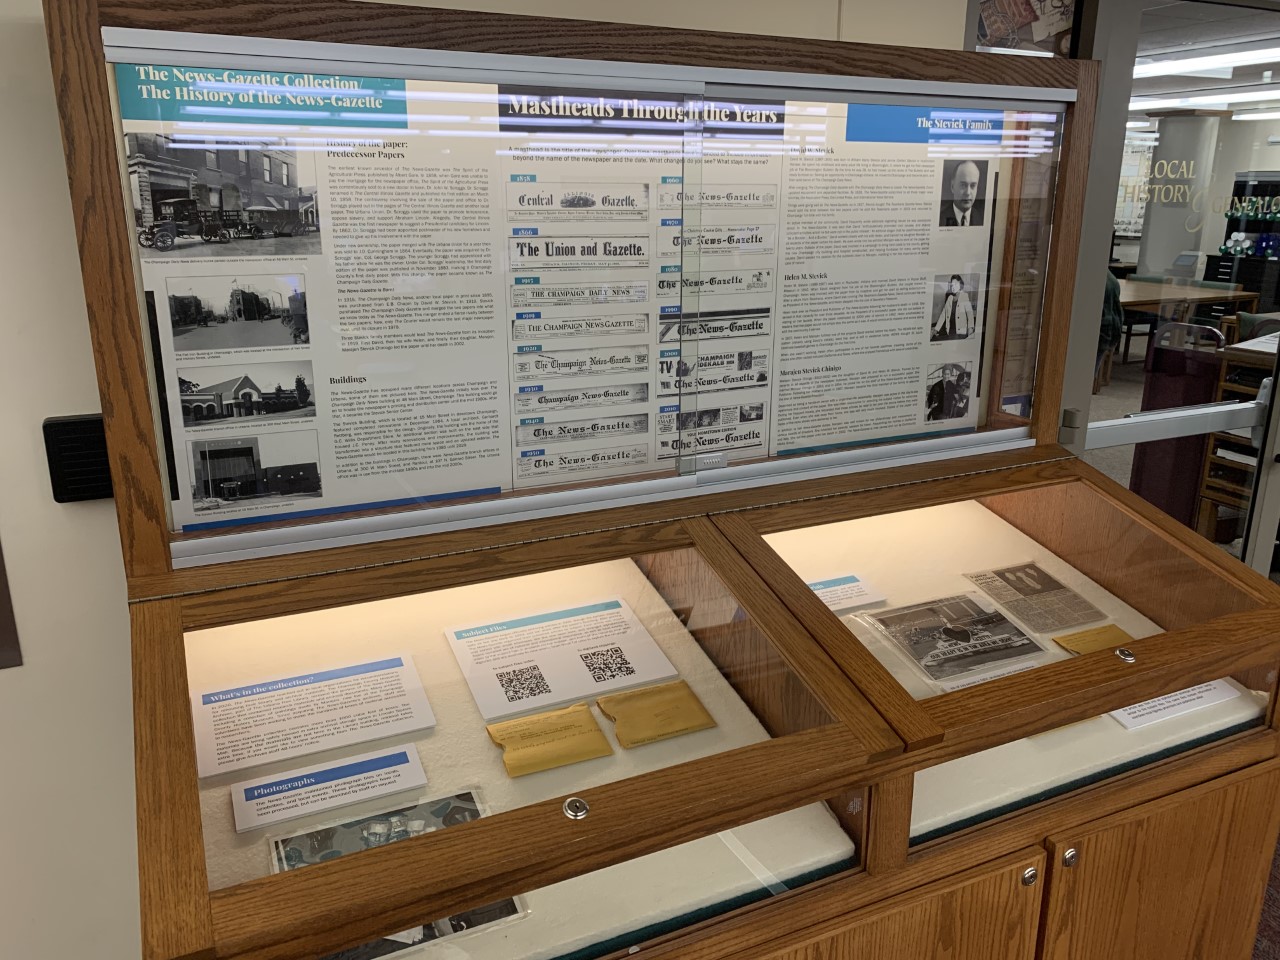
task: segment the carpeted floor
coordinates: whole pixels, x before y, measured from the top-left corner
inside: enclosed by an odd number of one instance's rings
[[[1280,850],[1272,864],[1268,888],[1265,895],[1253,960],[1280,960]]]

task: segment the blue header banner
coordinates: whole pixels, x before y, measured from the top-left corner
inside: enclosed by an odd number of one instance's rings
[[[858,577],[850,575],[842,577],[826,580],[813,582],[806,584],[812,591],[819,591],[860,582]]]
[[[151,64],[116,64],[117,92],[122,120],[268,124],[297,124],[310,126],[408,128],[405,81],[401,79],[357,77],[308,73],[291,73],[243,69],[201,68]]]
[[[515,619],[463,630],[456,631],[457,639],[463,639],[541,624],[618,609],[622,606],[619,601],[614,600],[548,613]]]
[[[230,689],[202,695],[202,703],[206,705],[296,688],[348,677],[401,668],[405,665],[401,657],[393,658],[276,680],[250,686]]]
[[[273,781],[252,786],[244,790],[245,800],[249,802],[273,795],[288,793],[322,784],[360,776],[368,773],[408,764],[410,759],[404,750],[388,754],[309,773],[288,779]]]
[[[937,108],[875,104],[848,104],[846,121],[846,142],[908,143],[973,145],[978,144],[998,144],[1002,141],[1005,121],[1003,112],[953,108]]]

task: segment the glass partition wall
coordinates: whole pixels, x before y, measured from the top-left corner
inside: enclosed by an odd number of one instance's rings
[[[1125,427],[1113,424],[1090,430],[1086,459],[1182,523],[1264,572],[1269,572],[1277,525],[1276,506],[1265,497],[1272,460],[1267,432],[1280,310],[1276,283],[1280,236],[1273,228],[1280,213],[1280,163],[1275,154],[1280,138],[1280,85],[1271,81],[1280,56],[1280,13],[1210,3],[1181,3],[1150,8],[1142,16],[1114,223],[1109,286],[1099,339],[1090,421],[1133,420]]]

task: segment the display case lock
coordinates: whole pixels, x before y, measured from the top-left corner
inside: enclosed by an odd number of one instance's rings
[[[1114,654],[1123,661],[1130,664],[1136,662],[1136,655],[1126,647],[1115,648]]]
[[[1032,886],[1036,884],[1039,875],[1036,867],[1028,867],[1023,871],[1021,881],[1024,886]]]
[[[580,820],[586,817],[589,812],[589,805],[583,799],[576,797],[570,797],[564,803],[562,809],[566,817],[575,820]]]
[[[1069,868],[1075,866],[1078,861],[1078,852],[1076,848],[1072,847],[1064,851],[1062,857],[1062,862],[1063,866]]]

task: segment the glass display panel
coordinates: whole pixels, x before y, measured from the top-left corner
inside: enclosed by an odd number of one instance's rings
[[[632,950],[691,925],[770,898],[855,867],[859,851],[853,840],[832,814],[833,798],[589,873],[518,896],[328,955],[324,960],[356,960],[394,956],[480,960],[534,960],[570,956],[587,960],[625,949]],[[308,835],[289,842],[304,845],[313,843]],[[391,810],[383,819],[392,820],[403,813]],[[319,842],[330,842],[326,833]]]
[[[1074,482],[767,534],[763,537],[915,699],[922,700],[1100,650],[1112,651],[1130,641],[1205,623],[1220,616],[1259,608],[1258,601],[1083,483]],[[917,773],[911,836],[922,842],[1265,722],[1274,666],[1239,672],[933,767]]]
[[[915,699],[925,699],[1099,649],[1112,649],[1126,642],[1260,606],[1252,596],[1211,572],[1082,483],[1069,483],[768,534],[764,539],[835,612],[849,629]]]
[[[688,80],[686,92],[648,92],[631,79],[601,77],[599,87],[511,84],[495,69],[492,83],[316,73],[300,61],[294,70],[119,62],[113,65],[128,199],[136,232],[141,298],[147,308],[161,437],[169,459],[172,531],[183,539],[255,525],[511,499],[513,511],[531,494],[644,480],[671,482],[749,462],[1028,424],[1032,406],[1062,115],[1046,107],[954,98],[855,97],[812,91],[717,92],[716,84]]]
[[[836,722],[697,551],[686,548],[337,608],[189,632],[185,640],[210,888],[224,888],[284,869],[309,868],[337,856],[505,811]],[[840,810],[855,823],[861,803]]]

